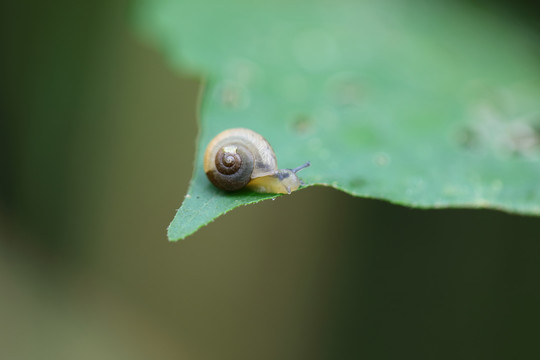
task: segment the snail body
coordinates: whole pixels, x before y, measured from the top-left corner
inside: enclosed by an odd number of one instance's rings
[[[271,146],[263,136],[251,130],[243,128],[236,128],[223,131],[210,142],[206,149],[204,157],[204,170],[210,182],[219,188],[228,191],[235,191],[246,187],[256,192],[289,194],[298,189],[303,183],[295,173],[308,166],[309,162],[295,169],[278,169],[276,156]]]

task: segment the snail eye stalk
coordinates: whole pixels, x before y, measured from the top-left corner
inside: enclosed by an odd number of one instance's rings
[[[301,170],[310,166],[311,165],[310,161],[309,161],[304,164],[291,170],[294,173],[296,173]]]

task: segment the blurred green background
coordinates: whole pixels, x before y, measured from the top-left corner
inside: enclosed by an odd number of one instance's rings
[[[378,359],[412,358],[441,359],[535,359],[540,357],[540,287],[540,219],[489,211],[456,210],[420,211],[372,200],[355,198],[326,188],[311,188],[248,208],[239,208],[180,243],[167,243],[166,229],[187,189],[194,159],[197,96],[203,77],[173,72],[159,52],[136,36],[129,21],[129,1],[24,1],[1,4],[2,47],[0,122],[0,359],[332,359],[355,358]],[[475,1],[477,5],[538,31],[534,7],[525,2],[516,3]]]

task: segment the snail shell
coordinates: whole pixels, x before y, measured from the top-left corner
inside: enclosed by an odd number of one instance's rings
[[[228,191],[234,191],[247,187],[254,191],[266,193],[290,193],[299,188],[302,182],[297,176],[296,172],[309,165],[309,162],[296,169],[286,169],[278,170],[276,156],[271,146],[266,139],[259,134],[251,130],[243,128],[236,128],[223,131],[210,142],[206,149],[204,157],[204,170],[208,178],[216,187]]]

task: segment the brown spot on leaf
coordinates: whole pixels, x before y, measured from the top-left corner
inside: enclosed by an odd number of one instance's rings
[[[311,118],[304,114],[299,114],[293,121],[293,126],[294,130],[298,133],[303,134],[309,131],[309,130],[312,126],[312,123]]]

